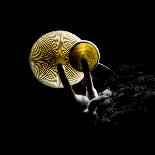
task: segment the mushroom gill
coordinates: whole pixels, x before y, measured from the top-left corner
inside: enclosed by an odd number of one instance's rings
[[[54,88],[63,88],[64,86],[61,81],[60,76],[58,70],[58,64],[62,65],[64,68],[66,76],[71,86],[72,85],[76,84],[79,82],[83,79],[84,75],[83,73],[75,69],[70,65],[69,58],[69,53],[72,46],[81,40],[80,38],[73,34],[67,31],[64,31],[60,30],[58,31],[54,31],[47,33],[42,36],[36,41],[32,47],[30,54],[29,59],[30,66],[34,75],[38,81],[39,81],[45,85]]]

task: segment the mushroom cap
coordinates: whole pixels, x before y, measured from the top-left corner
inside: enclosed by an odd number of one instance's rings
[[[31,67],[33,73],[37,80],[38,80],[43,84],[50,87],[55,88],[63,88],[63,85],[59,76],[59,74],[57,68],[57,64],[59,63],[63,64],[66,74],[70,84],[72,85],[76,84],[82,80],[84,76],[84,74],[76,70],[70,65],[69,60],[69,54],[70,50],[73,45],[81,40],[80,38],[73,34],[67,31],[63,31],[61,30],[59,31],[54,31],[47,33],[42,36],[36,41],[32,47],[29,58],[30,67]]]
[[[82,71],[82,65],[81,63],[82,59],[86,60],[88,64],[89,68],[90,71],[94,69],[97,65],[99,61],[100,57],[100,54],[98,49],[95,44],[89,41],[85,40],[82,40],[80,41],[75,44],[74,45],[71,49],[69,55],[70,62],[73,68],[74,68],[79,71]]]

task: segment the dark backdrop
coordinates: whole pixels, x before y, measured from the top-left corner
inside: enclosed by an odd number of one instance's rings
[[[63,134],[68,129],[73,130],[78,126],[80,130],[82,130],[78,121],[78,117],[71,109],[65,95],[66,95],[63,89],[53,89],[45,86],[38,82],[32,74],[28,60],[31,48],[35,41],[42,35],[50,31],[59,30],[65,30],[73,33],[83,39],[91,41],[98,47],[101,55],[100,62],[114,68],[115,65],[124,63],[125,64],[130,64],[143,63],[147,72],[154,72],[153,64],[154,64],[153,50],[154,52],[153,41],[154,36],[153,31],[153,11],[151,5],[147,5],[139,3],[137,4],[104,4],[88,3],[84,4],[81,2],[72,2],[71,7],[69,3],[61,4],[46,3],[42,3],[38,5],[34,4],[19,4],[15,7],[10,4],[5,14],[4,21],[6,33],[5,36],[7,41],[9,37],[10,44],[5,41],[8,52],[6,53],[9,58],[9,62],[7,68],[7,73],[9,68],[9,74],[7,77],[7,83],[6,87],[9,100],[7,104],[8,118],[11,123],[10,127],[17,129],[16,131],[34,135],[42,130],[48,133],[53,130]],[[81,92],[83,92],[83,85],[77,85],[81,88]],[[80,93],[79,88],[76,93]]]

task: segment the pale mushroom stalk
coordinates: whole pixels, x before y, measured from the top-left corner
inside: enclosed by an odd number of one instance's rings
[[[98,63],[98,65],[99,65],[104,68],[106,68],[117,80],[118,77],[116,73],[111,69],[105,65],[101,63]]]
[[[89,67],[87,61],[84,59],[82,59],[81,62],[82,68],[83,70],[86,83],[86,87],[87,91],[86,92],[89,99],[92,99],[98,96],[98,94],[93,84],[93,83],[90,71],[89,72]]]
[[[80,106],[80,108],[82,111],[86,109],[89,101],[87,97],[82,95],[77,95],[72,88],[72,87],[69,82],[69,80],[68,80],[64,69],[63,64],[59,63],[58,62],[57,67],[59,75],[60,78],[63,85],[67,92],[67,93],[72,100],[79,106]]]
[[[57,66],[58,71],[59,75],[60,78],[62,83],[68,94],[70,96],[74,98],[75,98],[75,93],[72,88],[69,82],[65,73],[65,71],[63,65],[64,64],[58,63]]]

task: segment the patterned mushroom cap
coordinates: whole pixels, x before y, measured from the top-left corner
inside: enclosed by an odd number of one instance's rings
[[[70,65],[69,58],[69,53],[72,46],[81,40],[80,38],[73,34],[67,31],[63,31],[59,30],[61,31],[53,31],[43,35],[36,41],[32,47],[30,54],[29,59],[30,66],[34,75],[38,81],[47,86],[54,88],[63,88],[63,85],[59,76],[59,74],[57,68],[57,64],[59,63],[63,64],[64,70],[65,68],[66,75],[71,85],[72,85],[76,84],[82,80],[84,76],[83,73],[76,70]]]
[[[83,71],[81,62],[83,58],[88,64],[90,72],[91,71],[98,65],[100,57],[100,54],[98,49],[96,45],[93,43],[89,41],[85,40],[82,40],[73,45],[73,47],[72,47],[69,55],[71,66],[72,64],[72,67],[79,71]]]

